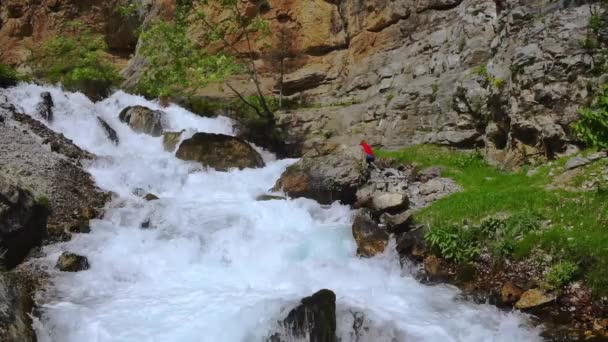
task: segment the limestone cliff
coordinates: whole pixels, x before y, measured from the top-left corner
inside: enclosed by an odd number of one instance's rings
[[[601,82],[601,74],[594,70],[597,51],[583,47],[593,7],[599,8],[600,1],[580,0],[324,0],[289,1],[269,0],[263,14],[272,24],[274,45],[279,47],[282,31],[289,31],[289,70],[284,83],[284,94],[326,106],[278,114],[282,123],[295,138],[304,139],[304,149],[328,138],[347,143],[364,137],[374,144],[390,148],[421,142],[446,144],[460,147],[487,146],[495,160],[513,159],[513,150],[549,156],[564,151],[570,142],[569,125],[576,117],[578,108],[590,100],[591,93]],[[111,11],[120,1],[101,1],[45,0],[40,4],[10,0],[0,5],[0,45],[9,47],[0,59],[17,64],[24,59],[24,47],[30,42],[37,43],[61,29],[68,19],[80,19],[104,35],[114,51],[134,52],[135,42],[129,23]],[[176,0],[136,1],[140,8],[139,21],[143,22],[153,17],[172,18]],[[257,52],[257,64],[264,75],[263,83],[267,91],[276,93],[278,80],[275,63],[261,47]],[[136,56],[124,73],[132,85],[144,63]],[[245,0],[243,7],[259,5],[257,0]],[[194,26],[190,30],[193,37],[201,34],[201,28]],[[229,96],[209,90],[208,95]],[[328,106],[336,103],[353,105]]]

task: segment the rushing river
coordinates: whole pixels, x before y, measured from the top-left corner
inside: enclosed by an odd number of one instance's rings
[[[49,126],[100,158],[87,167],[100,188],[117,194],[102,219],[92,220],[90,234],[75,234],[71,241],[46,247],[46,257],[37,262],[47,266],[52,278],[48,289],[39,295],[41,316],[36,325],[39,340],[59,342],[144,341],[264,341],[279,320],[303,297],[323,288],[333,289],[337,297],[338,336],[344,341],[507,341],[538,341],[538,331],[530,327],[524,315],[503,312],[489,305],[477,305],[458,299],[459,290],[446,286],[424,286],[415,281],[407,271],[400,268],[396,253],[390,251],[380,257],[361,259],[355,256],[356,247],[351,234],[351,209],[336,203],[328,207],[307,199],[256,201],[258,195],[266,193],[287,166],[296,160],[276,160],[265,152],[267,167],[225,173],[204,169],[197,165],[179,160],[162,148],[162,139],[135,133],[118,119],[118,113],[126,106],[141,105],[159,110],[159,104],[120,91],[102,102],[93,104],[81,94],[64,92],[58,88],[22,85],[8,91],[9,98],[29,114],[34,113],[42,91],[50,91],[55,102],[54,121]],[[166,131],[186,130],[186,136],[198,131],[233,134],[230,120],[223,118],[201,118],[173,104],[166,109]],[[58,256],[66,250],[86,255],[91,265],[89,270],[76,273],[63,273],[52,268]],[[354,312],[363,312],[370,327],[356,340],[352,329]],[[100,115],[117,131],[120,141],[118,147],[109,142],[96,119]],[[141,192],[156,194],[161,200],[148,202],[140,198]],[[150,229],[141,229],[141,223],[150,220]]]

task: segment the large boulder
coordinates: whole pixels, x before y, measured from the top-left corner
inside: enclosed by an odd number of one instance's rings
[[[286,318],[281,322],[281,326],[286,330],[283,334],[277,334],[272,337],[270,341],[290,341],[294,338],[307,338],[306,340],[312,342],[333,342],[337,341],[336,332],[336,296],[331,290],[323,289],[308,297],[303,298],[298,306],[290,311]]]
[[[357,214],[352,226],[352,232],[357,244],[357,254],[366,257],[371,257],[384,251],[389,241],[389,233],[373,219],[370,210],[364,209]]]
[[[156,137],[162,136],[163,128],[162,121],[165,114],[164,112],[157,110],[153,110],[143,106],[131,106],[123,109],[119,115],[119,119],[123,122],[127,123],[134,131],[147,134]]]
[[[325,154],[318,154],[306,155],[298,162],[287,168],[275,185],[273,191],[283,191],[288,195],[295,198],[302,197],[313,199],[322,204],[329,204],[335,201],[340,201],[345,204],[354,204],[358,187],[366,181],[369,174],[358,147],[341,149],[337,148]]]
[[[41,200],[36,200],[30,192],[15,186],[9,182],[5,177],[0,176],[0,249],[5,253],[0,260],[0,264],[10,269],[22,262],[32,248],[40,245],[47,232],[47,220],[49,213],[49,204]]]
[[[197,133],[189,139],[184,140],[180,145],[176,153],[177,157],[183,160],[196,161],[205,166],[213,168],[219,171],[227,171],[233,168],[238,168],[238,169],[263,167],[265,165],[263,160],[259,153],[246,142],[238,138],[221,134],[201,133]]]
[[[36,336],[33,329],[31,315],[33,308],[33,286],[30,276],[14,271],[8,272],[0,272],[0,341],[10,341],[31,342],[36,341]]]

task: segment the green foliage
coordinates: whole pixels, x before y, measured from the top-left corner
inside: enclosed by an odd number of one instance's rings
[[[565,285],[566,285],[574,279],[578,270],[578,266],[574,263],[566,261],[554,264],[545,276],[546,281],[554,288],[560,288]]]
[[[499,78],[493,78],[492,80],[492,84],[494,87],[494,88],[499,90],[503,88],[505,84],[505,82],[503,79]]]
[[[431,86],[432,91],[431,96],[430,102],[434,102],[436,100],[437,94],[439,90],[439,84],[435,83],[434,82]]]
[[[484,78],[488,76],[487,65],[488,64],[482,64],[474,69],[475,74]]]
[[[434,227],[428,230],[425,235],[425,239],[431,248],[435,249],[446,259],[459,263],[463,263],[471,260],[479,254],[479,246],[474,234],[474,230],[455,225],[440,226]]]
[[[45,196],[41,196],[36,199],[36,204],[41,206],[43,207],[50,213],[52,209],[52,206],[49,198]]]
[[[387,107],[394,98],[395,97],[394,94],[389,94],[385,96],[385,107]]]
[[[580,116],[579,120],[572,125],[573,130],[578,137],[580,139],[588,145],[600,148],[608,148],[608,86],[604,86],[600,94],[598,94],[592,105],[589,107],[582,108],[579,112]]]
[[[80,90],[85,84],[94,82],[102,85],[107,88],[118,83],[120,79],[118,72],[112,64],[109,57],[106,53],[107,46],[102,36],[91,32],[76,22],[72,24],[75,31],[72,35],[57,36],[50,39],[38,48],[34,49],[30,62],[35,76],[53,83],[62,83],[67,89]]]
[[[125,1],[116,7],[115,11],[116,13],[124,18],[129,18],[137,14],[137,5],[129,0]]]
[[[439,200],[417,213],[416,220],[430,231],[438,230],[442,233],[432,233],[443,240],[453,240],[457,242],[444,243],[444,248],[454,245],[466,251],[476,246],[482,250],[486,249],[494,257],[494,261],[500,263],[506,259],[524,259],[530,257],[536,249],[553,256],[556,260],[568,260],[580,266],[579,272],[597,296],[608,296],[608,279],[605,275],[605,270],[608,265],[608,235],[605,230],[608,225],[608,193],[604,191],[586,192],[573,192],[562,190],[549,190],[545,187],[553,180],[550,176],[551,166],[547,165],[540,167],[534,175],[528,175],[525,169],[514,172],[505,172],[489,165],[476,154],[430,145],[418,145],[395,151],[378,151],[378,157],[394,159],[398,161],[413,163],[419,168],[439,165],[442,169],[442,175],[454,179],[463,190]],[[460,260],[470,253],[450,252]],[[446,232],[454,234],[463,233],[464,237],[449,236]],[[563,165],[567,160],[557,160],[557,166]]]
[[[186,28],[182,26],[161,21],[153,24],[141,34],[141,54],[148,59],[149,65],[138,85],[138,91],[150,97],[167,96],[186,93],[190,94],[212,82],[220,82],[229,76],[242,71],[242,66],[232,57],[222,53],[208,54],[195,45],[187,35]]]
[[[8,65],[2,64],[0,64],[0,87],[5,87],[14,85],[18,82],[20,78],[16,70],[12,67]]]

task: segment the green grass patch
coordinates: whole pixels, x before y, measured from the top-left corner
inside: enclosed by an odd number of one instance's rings
[[[479,153],[460,151],[429,145],[418,145],[395,151],[379,151],[378,156],[404,162],[413,163],[420,169],[431,166],[441,166],[443,176],[452,178],[462,187],[462,191],[439,200],[417,213],[416,220],[427,227],[427,242],[441,254],[457,262],[473,260],[479,251],[485,250],[491,253],[497,262],[506,259],[526,259],[535,250],[539,249],[559,260],[580,266],[576,273],[584,277],[597,295],[608,295],[608,276],[604,273],[608,262],[608,193],[600,188],[596,191],[581,191],[549,190],[545,187],[553,180],[549,175],[552,167],[555,176],[559,175],[566,160],[559,160],[550,165],[541,166],[533,175],[529,175],[526,169],[514,172],[505,172],[487,164]],[[599,172],[606,167],[605,162],[597,162],[583,171],[585,175]],[[575,179],[574,184],[582,181]]]

